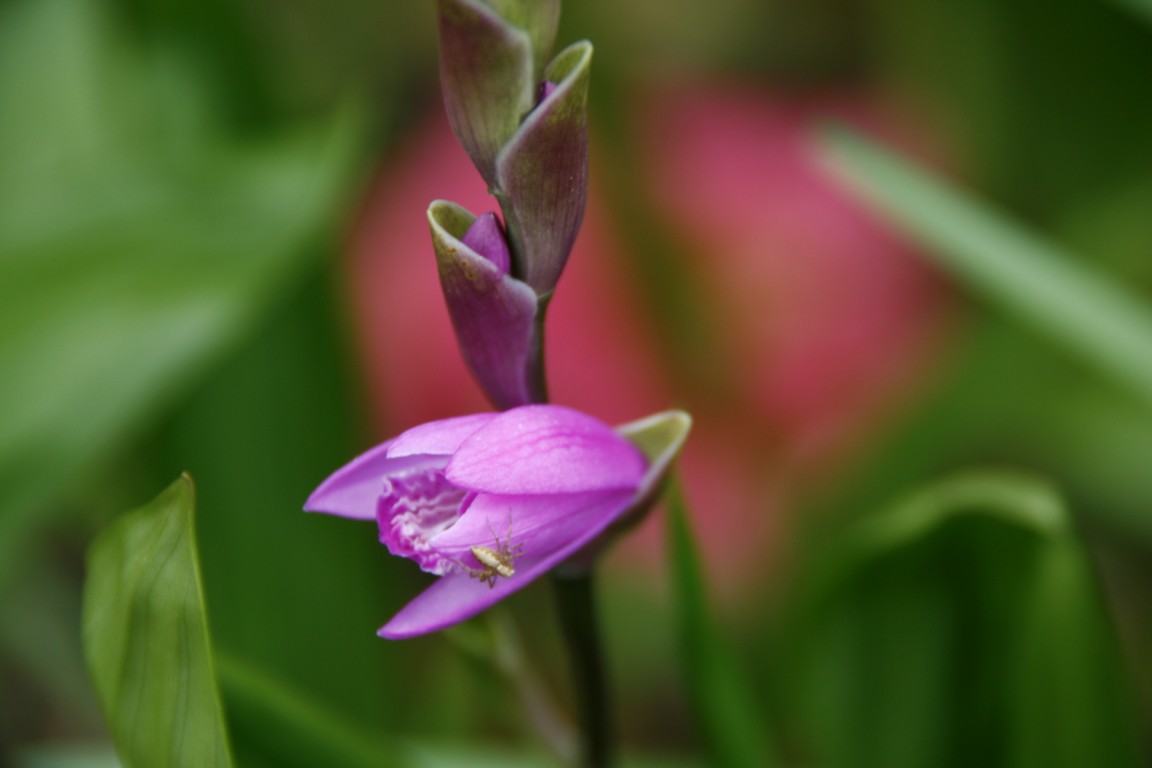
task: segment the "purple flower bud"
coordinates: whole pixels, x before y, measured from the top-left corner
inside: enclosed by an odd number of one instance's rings
[[[653,417],[616,431],[588,416],[560,406],[534,405],[495,414],[479,414],[434,422],[416,427],[360,456],[325,480],[307,500],[305,510],[378,522],[380,539],[393,554],[413,559],[422,569],[441,577],[381,628],[378,634],[394,640],[436,631],[469,618],[581,552],[630,511],[649,502],[684,440],[690,421],[685,414],[675,412]]]
[[[509,275],[508,247],[496,217],[490,213],[477,219],[461,207],[445,201],[435,201],[429,206],[428,215],[443,293],[463,357],[474,377],[495,407],[503,409],[546,400],[542,366],[538,297],[528,285]]]
[[[502,227],[494,213],[488,212],[476,218],[475,222],[471,225],[461,239],[462,243],[490,261],[499,271],[501,275],[507,275],[510,268],[510,252]]]

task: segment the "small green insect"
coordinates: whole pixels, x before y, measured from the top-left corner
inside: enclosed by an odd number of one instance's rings
[[[483,546],[474,546],[470,548],[473,557],[485,567],[481,568],[472,568],[462,563],[459,564],[467,571],[469,576],[488,584],[490,588],[495,587],[497,577],[511,578],[515,572],[513,564],[516,560],[523,556],[523,543],[511,546],[511,519],[509,525],[507,536],[502,543],[489,524],[489,529],[494,538],[495,548]]]

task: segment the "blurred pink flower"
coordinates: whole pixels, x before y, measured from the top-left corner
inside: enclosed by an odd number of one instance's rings
[[[552,400],[612,422],[675,403],[694,412],[697,428],[681,462],[687,494],[697,516],[703,549],[719,588],[732,592],[757,586],[755,577],[772,561],[781,515],[812,478],[826,479],[862,445],[871,429],[915,388],[941,329],[941,296],[936,282],[903,245],[839,191],[817,166],[807,134],[814,120],[832,113],[855,125],[880,123],[867,99],[850,95],[790,101],[761,91],[703,87],[652,92],[637,102],[633,140],[647,173],[642,180],[670,237],[684,250],[691,284],[718,334],[707,341],[719,371],[732,371],[732,382],[701,389],[677,378],[671,361],[662,358],[658,330],[635,281],[638,275],[596,190],[596,176],[613,170],[595,165],[585,224],[549,310],[546,354]],[[459,358],[439,289],[424,213],[428,201],[445,196],[474,211],[492,208],[483,184],[437,111],[383,167],[354,235],[348,276],[379,432],[483,409],[485,404]],[[659,539],[641,534],[623,543],[633,556],[614,560],[622,567],[651,570]]]
[[[833,118],[885,134],[869,103],[853,95],[772,101],[754,92],[731,89],[672,90],[658,94],[638,112],[637,134],[652,138],[638,145],[647,152],[651,191],[676,234],[687,242],[695,278],[708,290],[727,356],[738,361],[739,405],[785,434],[791,453],[825,453],[855,434],[873,415],[878,402],[891,395],[919,364],[920,352],[933,335],[940,292],[906,246],[830,181],[815,159],[809,132],[818,121]]]

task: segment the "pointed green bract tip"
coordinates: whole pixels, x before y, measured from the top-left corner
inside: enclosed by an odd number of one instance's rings
[[[618,427],[618,431],[638,448],[650,462],[654,463],[669,455],[674,455],[678,453],[686,439],[692,424],[692,417],[684,411],[675,410],[656,414],[634,422]]]
[[[537,73],[541,71],[551,52],[557,32],[560,14],[560,0],[485,0],[489,6],[507,22],[525,31],[531,41],[535,66]]]

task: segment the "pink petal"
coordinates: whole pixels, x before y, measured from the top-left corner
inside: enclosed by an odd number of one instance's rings
[[[645,475],[646,461],[637,449],[601,421],[561,406],[533,405],[510,410],[499,415],[464,441],[445,469],[450,482],[479,492],[513,495],[576,493],[612,489],[635,489]]]
[[[305,511],[326,513],[355,519],[376,520],[376,504],[381,490],[383,478],[389,472],[413,467],[426,462],[432,469],[438,463],[443,463],[444,459],[431,460],[426,456],[415,456],[396,459],[387,456],[394,444],[393,440],[377,446],[362,454],[329,476],[308,498],[304,506]]]
[[[449,456],[455,452],[463,441],[498,415],[494,413],[480,413],[430,422],[410,429],[389,442],[388,458],[395,458],[417,454]]]
[[[521,496],[478,495],[463,515],[448,528],[430,540],[431,546],[441,552],[465,554],[473,546],[480,545],[495,548],[509,539],[513,545],[523,545],[525,554],[553,549],[559,546],[566,540],[578,536],[589,526],[588,511],[600,509],[606,500],[616,500],[620,507],[627,506],[631,492],[615,490],[563,495]]]
[[[515,574],[509,578],[498,578],[494,586],[490,587],[465,573],[459,572],[443,576],[410,602],[378,631],[378,635],[388,639],[403,639],[440,630],[470,618],[511,594],[562,562],[598,535],[630,505],[633,499],[630,493],[616,493],[603,496],[575,514],[582,528],[578,535],[569,535],[572,531],[543,529],[525,550],[524,557],[515,563]],[[519,543],[514,530],[513,543]]]
[[[508,245],[501,223],[493,212],[487,212],[477,217],[461,239],[460,242],[493,264],[502,276],[509,274],[511,258]]]

